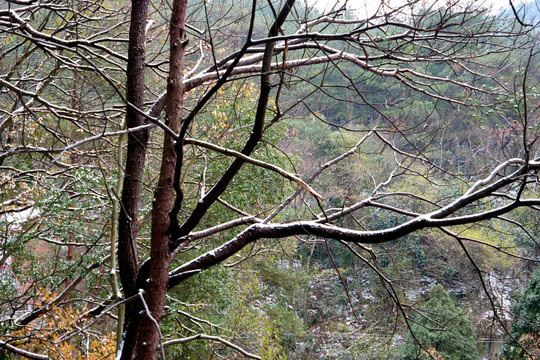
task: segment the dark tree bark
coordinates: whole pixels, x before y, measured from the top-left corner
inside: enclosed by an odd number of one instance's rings
[[[119,219],[118,252],[119,271],[125,297],[129,298],[137,294],[136,282],[138,271],[138,264],[136,248],[141,190],[149,135],[149,129],[130,133],[128,137],[128,146],[126,155],[125,176],[123,186]],[[144,87],[146,35],[145,31],[148,9],[148,0],[132,0],[128,55],[126,92],[127,108],[126,122],[128,129],[137,127],[145,124],[147,118],[136,109],[142,109],[144,100]],[[123,351],[121,359],[131,359],[134,353],[139,324],[140,303],[134,301],[127,303],[124,327]]]
[[[147,263],[149,270],[139,272],[139,281],[144,291],[140,302],[144,298],[145,303],[144,312],[140,317],[135,343],[134,359],[155,359],[161,340],[160,325],[163,312],[168,285],[169,259],[169,246],[170,242],[169,229],[170,220],[169,215],[175,194],[173,186],[174,174],[177,158],[174,148],[174,139],[169,135],[165,133],[159,180],[155,192],[152,213],[151,247],[150,258]],[[166,124],[175,134],[180,131],[184,93],[183,78],[185,43],[185,34],[184,30],[187,6],[187,0],[174,0],[173,4],[170,28],[170,66],[168,82],[166,105]],[[128,317],[134,317],[132,313]]]
[[[148,138],[148,132],[144,130],[135,133],[129,138],[126,159],[126,176],[122,196],[122,209],[119,221],[119,262],[121,278],[126,298],[141,292],[140,298],[130,302],[126,310],[124,342],[121,359],[151,359],[156,357],[161,335],[159,327],[163,311],[166,293],[168,289],[170,257],[175,248],[171,242],[171,220],[170,211],[175,199],[174,178],[178,179],[181,166],[177,166],[178,157],[173,136],[165,133],[160,174],[152,209],[151,258],[139,268],[137,263],[136,244],[138,206],[140,201],[141,184]],[[185,26],[187,7],[187,0],[174,0],[173,4],[170,28],[170,66],[165,106],[166,112],[166,125],[175,133],[181,135],[182,115],[184,92],[183,76],[185,49]],[[146,121],[141,109],[144,97],[144,72],[145,16],[148,6],[148,2],[138,2],[133,4],[130,32],[130,56],[127,69],[128,87],[128,128],[144,125]],[[241,152],[246,155],[251,154],[262,137],[265,115],[271,88],[269,73],[276,41],[266,43],[262,68],[261,87],[255,121],[251,136]],[[226,188],[245,161],[237,158],[210,192],[194,211],[180,230],[180,234],[187,234],[193,229],[204,214]],[[295,0],[288,0],[269,32],[268,37],[275,37],[291,10]],[[181,193],[177,191],[176,194],[181,202]]]

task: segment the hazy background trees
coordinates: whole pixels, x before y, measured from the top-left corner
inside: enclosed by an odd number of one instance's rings
[[[245,356],[253,358],[405,358],[412,356],[498,356],[505,333],[519,342],[522,334],[511,322],[514,318],[509,290],[520,290],[538,261],[539,201],[537,6],[533,3],[499,12],[479,2],[454,1],[445,4],[416,2],[382,5],[367,18],[338,5],[325,13],[302,2],[158,1],[37,2],[3,1],[0,10],[0,190],[2,288],[0,302],[0,346],[6,357],[19,355],[36,359],[78,357],[113,358],[117,350],[122,358],[201,358]]]

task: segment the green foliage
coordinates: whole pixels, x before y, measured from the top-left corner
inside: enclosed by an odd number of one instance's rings
[[[472,324],[462,309],[457,306],[448,293],[441,285],[435,285],[430,292],[429,300],[425,303],[421,312],[415,315],[410,323],[412,332],[424,349],[416,342],[411,333],[409,333],[402,347],[399,358],[403,360],[426,359],[432,358],[426,352],[430,353],[433,357],[448,360],[470,360],[479,359],[474,330]]]
[[[504,359],[510,360],[525,359],[532,358],[526,354],[528,353],[535,358],[540,355],[540,269],[536,269],[531,275],[528,286],[518,298],[516,302],[512,306],[512,312],[516,315],[512,325],[511,336],[520,343],[518,344],[509,340],[505,346],[503,351]]]
[[[249,137],[249,132],[244,130],[251,128],[256,111],[257,100],[252,95],[258,91],[254,83],[246,81],[240,85],[235,84],[220,90],[219,95],[205,110],[190,129],[190,136],[229,149],[240,151]],[[259,214],[274,206],[294,184],[275,172],[246,163],[238,172],[221,198],[230,205],[250,213]],[[187,158],[184,182],[186,207],[194,207],[202,192],[206,192],[224,173],[235,158],[201,147],[191,146],[186,149]],[[251,157],[273,164],[293,173],[294,159],[278,150],[276,145],[285,138],[287,129],[284,123],[278,122],[270,125],[273,115],[269,112],[267,120],[269,128],[264,132],[263,140],[256,148]],[[209,211],[203,224],[224,222],[237,218],[237,213],[217,202]],[[229,233],[225,232],[222,236],[226,237]]]
[[[172,291],[172,294],[178,295],[183,302],[196,304],[202,302],[211,303],[215,310],[219,313],[225,310],[234,303],[234,295],[238,289],[233,276],[227,269],[222,266],[216,266],[208,271],[197,275],[183,283]]]
[[[296,344],[297,339],[304,334],[305,327],[303,322],[295,311],[284,302],[278,302],[278,303],[271,305],[265,307],[265,311],[279,335],[280,342],[282,346],[289,349],[293,349]]]
[[[10,326],[8,322],[0,321],[0,336],[6,335],[8,333],[14,329],[14,326]],[[13,354],[5,350],[1,349],[0,350],[0,360],[10,360],[15,358]],[[0,314],[3,311],[2,306],[0,306]],[[4,285],[0,280],[0,285],[4,286],[2,285]],[[1,286],[0,287],[0,292],[1,290]]]
[[[260,355],[269,360],[282,360],[286,359],[282,343],[282,330],[291,340],[295,337],[289,334],[297,331],[288,311],[278,304],[271,306],[264,305],[262,309],[252,306],[253,303],[262,303],[261,282],[253,273],[235,274],[229,271],[225,267],[219,266],[188,280],[172,290],[169,298],[168,315],[163,321],[162,330],[166,338],[176,338],[181,334],[187,336],[197,333],[218,336],[241,346],[247,350]],[[227,358],[233,358],[235,351],[211,341],[202,340],[183,345],[172,346],[167,349],[169,357],[187,359],[213,359],[216,353]]]
[[[0,360],[10,360],[14,358],[12,354],[7,351],[3,350],[0,350]]]
[[[381,193],[409,193],[422,196],[429,201],[403,195],[375,198],[384,205],[403,207],[403,214],[378,208],[363,209],[334,223],[362,230],[386,229],[410,218],[405,213],[429,212],[462,190],[457,183],[479,174],[486,163],[501,154],[517,156],[523,129],[515,111],[525,109],[518,92],[498,97],[498,106],[485,111],[435,100],[424,94],[416,95],[395,79],[377,76],[354,64],[338,61],[283,73],[282,106],[293,99],[304,99],[308,109],[290,109],[296,120],[283,119],[271,125],[252,156],[306,177],[319,165],[351,149],[375,125],[395,147],[422,156],[410,161],[378,140],[369,138],[356,153],[324,172],[312,186],[323,195],[332,212],[360,201],[397,168],[393,181],[379,189]],[[387,348],[366,337],[354,343],[341,335],[367,329],[390,327],[372,323],[387,319],[395,306],[376,274],[364,277],[366,267],[346,247],[330,238],[309,247],[280,252],[266,242],[241,252],[244,262],[232,268],[217,266],[190,279],[171,291],[162,331],[167,339],[204,332],[236,342],[267,359],[284,359],[286,354],[300,354],[299,341],[322,359],[360,359],[385,358]],[[115,187],[107,180],[116,167],[110,147],[115,141],[83,144],[59,158],[71,166],[52,166],[28,181],[24,172],[36,169],[43,155],[30,152],[7,158],[6,164],[18,169],[0,171],[0,204],[12,199],[39,209],[41,220],[34,225],[26,224],[22,233],[11,233],[7,224],[0,222],[3,235],[0,250],[15,254],[14,268],[18,277],[38,288],[62,286],[63,281],[83,273],[89,264],[102,262],[107,254],[108,198],[120,195],[104,191]],[[32,69],[35,77],[52,79],[41,96],[62,107],[75,106],[79,119],[57,118],[47,106],[8,132],[9,144],[26,148],[56,149],[100,133],[119,130],[123,111],[113,112],[117,103],[124,105],[114,84],[124,83],[120,70],[104,81],[92,71],[70,66],[59,66],[36,55],[25,57],[10,51],[5,54],[5,65],[18,60],[22,69]],[[434,277],[446,285],[468,278],[468,268],[456,243],[430,229],[380,246],[373,244],[374,264],[404,293],[417,290],[420,276]],[[189,130],[188,136],[239,151],[247,140],[255,112],[257,87],[248,79],[242,84],[230,83],[203,109]],[[429,352],[447,359],[477,359],[472,328],[464,313],[440,286],[434,287],[423,313],[414,316],[413,332]],[[209,227],[239,217],[229,204],[255,216],[267,214],[297,185],[271,171],[245,164],[220,199],[227,203],[214,204],[199,225]],[[204,7],[193,7],[190,24],[204,29],[208,22],[216,31],[214,55],[220,57],[232,53],[243,40],[251,11],[246,1],[204,1]],[[183,175],[184,217],[222,175],[233,159],[201,146],[187,145]],[[490,75],[475,81],[475,76],[493,70],[480,68],[480,60],[464,57],[459,61],[426,61],[415,64],[413,70],[451,81],[428,82],[424,89],[446,96],[461,91],[453,81],[462,81],[472,86],[496,91]],[[137,244],[143,259],[148,251],[149,217],[159,158],[152,144],[144,181]],[[232,357],[234,352],[209,341],[198,341],[169,350],[172,357],[191,359]],[[472,237],[505,249],[515,244],[499,233],[508,233],[506,224],[491,223],[489,231],[483,228],[459,229],[462,236]],[[221,244],[243,228],[235,228],[190,245],[177,259],[180,264]],[[162,27],[148,26],[149,68],[158,69],[157,64],[166,63],[167,35],[155,40]],[[33,14],[45,29],[70,28],[75,13],[55,9],[52,17],[44,7]],[[495,252],[477,248],[473,252],[482,268],[511,269],[516,262]],[[254,39],[264,36],[274,17],[270,2],[258,2]],[[430,56],[430,47],[380,40],[381,48],[399,49],[404,58]],[[511,82],[516,72],[513,56],[501,62],[501,54],[491,51],[487,63]],[[437,23],[452,11],[434,9],[430,14],[411,14],[417,26]],[[409,334],[402,349],[404,359],[427,357]],[[413,67],[395,57],[390,63],[384,54],[368,59],[372,67]],[[0,279],[0,308],[16,295],[14,284]],[[278,220],[302,218],[307,211],[294,204],[280,214]],[[478,31],[483,22],[472,24],[458,17],[448,29]],[[167,82],[148,73],[146,87],[158,93]],[[514,311],[537,326],[539,318],[529,319],[539,308],[517,307]],[[464,103],[484,105],[484,95],[463,93]],[[113,39],[124,37],[124,27],[110,27],[96,14]],[[526,321],[513,325],[518,338],[538,331],[525,327]],[[2,35],[2,45],[9,50],[20,40],[8,32]],[[74,260],[65,258],[67,243],[81,244]],[[184,106],[189,109],[205,90],[191,90]],[[0,98],[0,108],[12,109],[14,100],[6,91]],[[103,275],[96,272],[87,276],[84,285],[90,290]],[[376,29],[369,36],[389,36],[403,31],[391,26],[386,33]],[[103,42],[121,55],[124,41]],[[294,137],[298,145],[287,144],[286,152],[277,151],[276,146]],[[185,61],[192,69],[200,56],[194,51]],[[42,254],[32,250],[33,244],[47,240]],[[447,47],[435,37],[429,45],[438,50]],[[345,292],[333,266],[337,266],[351,296]],[[30,78],[19,86],[33,92],[34,85]],[[355,308],[362,319],[351,321],[350,306]],[[94,110],[97,106],[111,112],[100,118]],[[311,337],[308,326],[326,330]],[[480,54],[485,51],[471,42],[469,50]],[[110,64],[104,58],[91,60],[97,66]],[[109,295],[110,289],[101,283],[99,295]],[[96,6],[118,10],[116,5],[105,2]],[[27,54],[29,42],[21,41],[21,53]],[[270,110],[265,124],[270,126],[275,108]],[[282,27],[288,31],[297,25],[292,20]],[[217,60],[207,56],[201,68]],[[530,297],[529,304],[540,304],[538,297]],[[295,265],[299,255],[306,266]],[[309,79],[296,87],[295,79]],[[295,11],[317,11],[299,6]],[[302,164],[290,153],[302,155]],[[374,297],[362,298],[363,289]],[[76,14],[94,14],[90,9]],[[495,47],[501,38],[488,43]],[[326,24],[312,30],[323,31]],[[323,334],[328,344],[320,344]]]

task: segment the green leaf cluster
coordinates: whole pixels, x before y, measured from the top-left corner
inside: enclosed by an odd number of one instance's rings
[[[403,360],[424,359],[431,359],[432,355],[435,359],[456,360],[479,360],[478,350],[476,346],[476,338],[473,326],[463,309],[459,308],[449,294],[441,285],[437,284],[431,290],[429,299],[410,322],[410,331],[405,340],[398,358]]]
[[[529,284],[515,302],[512,307],[512,312],[515,316],[512,326],[511,334],[513,338],[519,342],[517,345],[514,341],[509,340],[504,348],[503,355],[505,360],[534,359],[540,355],[540,269],[536,269],[531,275],[529,280]]]

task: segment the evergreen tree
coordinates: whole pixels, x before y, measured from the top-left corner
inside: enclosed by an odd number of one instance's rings
[[[519,341],[519,345],[511,340],[507,343],[504,349],[504,359],[534,359],[540,357],[540,269],[536,269],[531,275],[528,286],[521,295],[518,300],[512,307],[512,311],[516,316],[512,324],[512,329],[511,334],[513,338]]]
[[[463,360],[471,360],[479,358],[477,349],[475,345],[475,338],[474,329],[471,322],[467,317],[463,309],[457,307],[454,301],[443,287],[438,284],[432,288],[429,299],[424,305],[423,311],[416,314],[411,322],[411,329],[415,337],[422,344],[422,348],[414,338],[410,331],[401,350],[400,358],[405,360],[420,359],[428,359]]]

